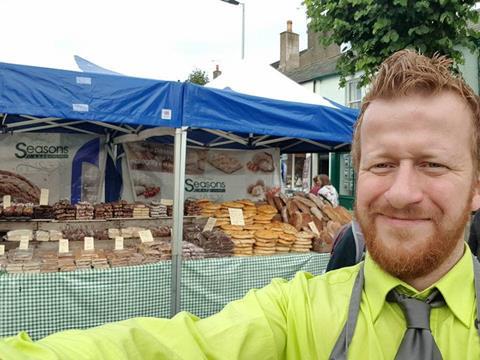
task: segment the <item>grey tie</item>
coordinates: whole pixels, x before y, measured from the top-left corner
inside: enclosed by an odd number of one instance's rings
[[[391,302],[397,302],[402,310],[404,314],[407,324],[407,328],[395,358],[395,360],[441,360],[442,356],[431,333],[430,326],[430,311],[432,307],[440,307],[446,304],[440,292],[436,288],[432,293],[425,301],[412,298],[398,292],[394,289],[387,295],[387,300]]]

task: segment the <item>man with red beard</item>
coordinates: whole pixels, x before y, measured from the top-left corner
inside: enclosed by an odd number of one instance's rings
[[[187,313],[180,313],[172,319],[139,318],[105,325],[94,329],[69,331],[52,335],[33,343],[26,333],[0,341],[0,358],[7,359],[348,359],[480,359],[480,334],[478,329],[480,290],[480,266],[462,239],[469,213],[479,207],[479,133],[480,111],[478,98],[462,79],[451,74],[451,62],[443,57],[428,58],[407,49],[394,54],[383,63],[364,101],[355,132],[352,152],[357,173],[356,217],[364,234],[367,251],[365,262],[318,276],[300,273],[291,281],[275,280],[263,289],[250,291],[243,299],[230,303],[219,313],[204,320]]]

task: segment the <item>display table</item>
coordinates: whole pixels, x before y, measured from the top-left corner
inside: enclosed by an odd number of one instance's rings
[[[166,261],[153,264],[104,270],[89,270],[64,273],[24,274],[16,275],[0,273],[0,337],[11,336],[23,330],[27,331],[33,339],[38,339],[51,333],[66,329],[91,327],[108,322],[117,321],[139,316],[168,317],[170,309],[170,289],[171,261]],[[305,271],[318,275],[324,272],[329,258],[328,254],[310,253],[306,254],[292,254],[261,257],[222,258],[185,261],[182,265],[182,309],[193,313],[201,317],[206,317],[222,309],[224,305],[233,300],[243,297],[250,289],[263,287],[276,277],[291,279],[297,271]]]

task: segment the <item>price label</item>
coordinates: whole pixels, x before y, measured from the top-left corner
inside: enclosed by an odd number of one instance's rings
[[[207,221],[205,227],[204,225],[203,231],[212,231],[216,224],[216,218],[209,217]]]
[[[68,253],[69,251],[69,240],[67,239],[60,239],[59,242],[59,248],[58,252],[61,253]]]
[[[40,194],[40,205],[48,205],[49,193],[49,189],[46,189],[42,188]]]
[[[27,236],[21,236],[20,242],[19,249],[24,250],[28,250],[29,246],[29,237]]]
[[[5,245],[0,245],[0,256],[4,256],[5,252]]]
[[[314,222],[312,221],[313,222],[309,222],[308,225],[314,234],[318,236],[320,235],[320,233]]]
[[[87,251],[93,251],[94,249],[94,238],[92,237],[84,237],[84,250]]]
[[[115,250],[123,250],[124,248],[124,238],[120,236],[116,236],[118,237],[115,237]]]
[[[6,208],[10,207],[11,205],[11,195],[4,195],[3,198],[3,207]]]
[[[169,199],[161,199],[160,202],[161,205],[169,206],[173,206],[173,200]]]
[[[153,238],[152,234],[150,230],[141,230],[143,231],[139,231],[139,235],[142,243],[153,242]]]
[[[244,226],[245,224],[244,220],[243,211],[242,209],[232,208],[228,208],[230,219],[231,224],[234,225]]]

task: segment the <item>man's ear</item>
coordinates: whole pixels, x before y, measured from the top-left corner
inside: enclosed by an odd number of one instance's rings
[[[480,208],[480,177],[477,177],[472,190],[473,190],[473,193],[471,205],[471,211],[475,211]]]

